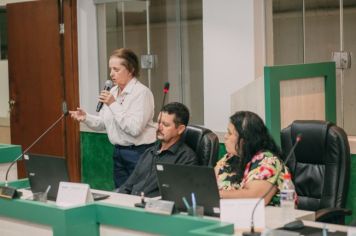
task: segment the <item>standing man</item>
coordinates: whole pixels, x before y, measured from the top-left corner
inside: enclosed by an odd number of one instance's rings
[[[198,164],[195,152],[185,144],[182,135],[184,132],[189,121],[189,111],[186,106],[177,102],[171,103],[164,106],[160,113],[158,123],[157,138],[158,142],[152,147],[146,150],[144,154],[140,158],[132,174],[123,186],[120,187],[119,192],[128,194],[139,195],[143,192],[145,196],[152,197],[159,196],[159,190],[155,167],[155,163],[166,163],[190,165]]]
[[[151,147],[156,140],[155,134],[156,132],[156,127],[153,121],[154,111],[154,100],[152,92],[138,80],[140,67],[138,58],[132,50],[124,48],[114,50],[111,55],[109,61],[110,76],[115,86],[109,91],[103,90],[100,94],[99,101],[105,104],[100,111],[98,115],[92,115],[79,108],[75,111],[70,111],[71,117],[74,119],[84,123],[91,128],[98,131],[102,131],[106,130],[109,140],[115,147],[113,155],[113,172],[115,188],[119,187],[126,181],[133,171],[140,156],[147,148]]]

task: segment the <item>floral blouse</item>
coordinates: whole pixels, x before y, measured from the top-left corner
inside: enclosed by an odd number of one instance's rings
[[[239,183],[237,183],[236,175],[236,171],[233,167],[237,164],[237,157],[226,154],[223,158],[218,161],[215,168],[217,176],[218,188],[221,190],[228,190],[244,188],[247,183],[253,180],[265,180],[273,184],[274,182],[278,186],[278,190],[276,194],[273,198],[271,202],[273,204],[279,204],[279,192],[282,187],[283,179],[284,174],[289,172],[287,168],[281,160],[268,151],[264,151],[256,154],[249,163],[247,163],[242,181]],[[277,175],[275,174],[281,171],[276,182]]]

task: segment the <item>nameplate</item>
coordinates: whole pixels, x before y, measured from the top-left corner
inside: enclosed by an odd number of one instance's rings
[[[249,230],[251,226],[251,217],[253,210],[259,199],[220,199],[220,220],[226,222],[234,224],[234,228],[238,230]],[[262,200],[256,208],[254,215],[254,225],[255,229],[259,231],[265,229],[265,212],[264,201]]]
[[[68,207],[73,206],[80,205],[88,203],[93,202],[93,198],[88,184],[81,183],[61,182],[60,182],[56,201],[56,205],[64,207]]]
[[[148,212],[154,213],[167,215],[171,215],[173,212],[174,206],[174,202],[170,201],[162,200],[154,200],[150,199],[152,200],[148,200],[145,205],[145,210]]]

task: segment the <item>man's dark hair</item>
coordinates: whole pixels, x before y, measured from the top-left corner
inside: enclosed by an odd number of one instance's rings
[[[189,119],[190,114],[188,109],[184,104],[177,102],[167,103],[162,109],[161,112],[164,112],[170,114],[170,115],[173,114],[175,115],[174,122],[176,126],[176,127],[182,124],[186,126],[188,125]]]

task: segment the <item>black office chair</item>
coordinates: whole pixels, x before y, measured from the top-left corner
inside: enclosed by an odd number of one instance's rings
[[[198,161],[199,165],[209,166],[214,167],[217,161],[219,150],[219,141],[217,135],[210,130],[206,128],[195,125],[188,125],[185,132],[184,137],[185,143],[191,148],[195,151],[198,157]]]
[[[292,174],[298,197],[298,209],[316,211],[316,221],[331,223],[344,224],[345,215],[351,215],[352,211],[345,208],[350,176],[350,150],[347,136],[344,130],[331,123],[324,121],[294,121],[291,125],[281,131],[281,144],[284,155],[288,154],[296,140],[296,135],[301,134],[302,138],[287,164]]]

